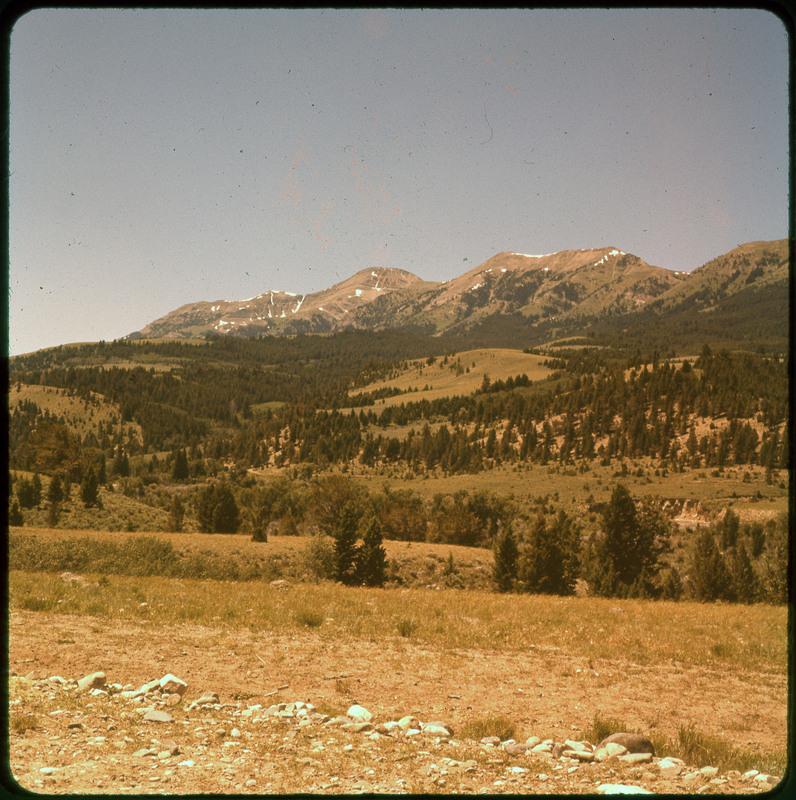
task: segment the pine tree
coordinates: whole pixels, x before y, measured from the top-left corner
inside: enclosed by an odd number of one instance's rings
[[[22,526],[24,523],[23,515],[17,498],[16,497],[11,500],[9,509],[8,524],[11,526]]]
[[[339,581],[346,585],[355,585],[357,576],[356,562],[357,558],[357,532],[359,517],[357,507],[354,501],[349,501],[344,505],[336,522],[332,529],[332,536],[334,540],[335,562],[335,580]]]
[[[758,582],[745,546],[742,541],[729,557],[729,570],[732,577],[733,592],[737,601],[748,604],[755,602],[758,595]]]
[[[169,509],[168,528],[169,532],[181,532],[184,519],[184,507],[178,495],[174,495]]]
[[[187,480],[189,476],[189,470],[187,456],[185,450],[181,448],[175,451],[172,469],[172,480],[179,481]]]
[[[692,594],[696,600],[704,602],[712,602],[718,600],[733,600],[732,578],[723,556],[718,548],[712,531],[706,527],[700,534],[696,542],[694,549],[692,569],[690,574]]]
[[[525,591],[542,594],[570,595],[574,593],[579,567],[580,534],[578,529],[562,509],[550,523],[545,518],[543,509],[540,509],[529,536],[528,542],[520,561],[519,578]]]
[[[518,548],[512,532],[511,525],[507,524],[502,532],[494,539],[493,550],[494,559],[493,568],[493,579],[499,592],[509,592],[513,589],[517,575]]]
[[[363,538],[363,542],[358,551],[357,558],[357,573],[359,582],[367,586],[376,587],[383,586],[385,580],[387,560],[383,542],[381,526],[377,517],[373,516],[368,522]]]
[[[64,497],[63,485],[59,475],[55,474],[51,478],[47,494],[48,500],[50,504],[57,504],[63,501]]]
[[[99,479],[93,467],[89,466],[84,475],[80,485],[80,496],[84,506],[87,508],[95,506],[98,502],[99,496]]]

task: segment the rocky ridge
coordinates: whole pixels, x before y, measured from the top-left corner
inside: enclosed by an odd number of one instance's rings
[[[189,686],[171,672],[137,687],[108,682],[104,672],[93,672],[80,679],[10,675],[11,771],[19,785],[31,791],[105,793],[220,792],[253,793],[311,792],[316,793],[408,792],[527,793],[753,793],[769,790],[782,779],[757,771],[720,773],[717,767],[688,765],[679,759],[657,757],[651,741],[641,734],[617,733],[598,743],[531,736],[524,741],[488,736],[478,741],[457,737],[453,726],[442,720],[422,721],[412,714],[380,721],[377,715],[355,702],[344,714],[328,713],[308,700],[277,701],[286,686],[270,693],[277,703],[248,705],[241,698],[223,702],[215,691],[201,691],[188,703]]]

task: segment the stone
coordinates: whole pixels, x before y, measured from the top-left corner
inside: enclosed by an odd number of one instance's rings
[[[620,744],[612,742],[595,750],[595,761],[602,762],[611,759],[615,759],[619,756],[627,754],[628,752],[627,748]]]
[[[624,755],[619,756],[619,760],[627,764],[635,765],[639,764],[650,763],[654,757],[651,753],[643,752],[632,752]]]
[[[78,688],[81,690],[86,690],[104,687],[106,684],[106,677],[104,672],[99,671],[89,674],[78,681]]]
[[[625,746],[630,754],[639,753],[649,753],[654,756],[655,752],[654,746],[649,739],[641,734],[633,733],[619,732],[610,735],[602,740],[597,747],[598,750],[610,743],[617,743]]]
[[[531,749],[542,741],[540,737],[536,736],[530,736],[526,741],[526,743]]]
[[[551,745],[545,742],[542,742],[532,747],[532,753],[551,753],[553,749]]]
[[[151,692],[156,689],[160,689],[160,679],[154,679],[148,682],[147,682],[141,686],[141,692],[145,694]]]
[[[354,703],[348,710],[346,715],[348,717],[356,722],[370,722],[373,718],[372,713],[360,705]]]
[[[145,713],[143,717],[144,721],[158,722],[169,723],[174,722],[174,717],[165,711],[159,710],[152,710]]]
[[[669,758],[662,758],[657,764],[660,776],[666,778],[671,778],[680,775],[683,769],[683,765]]]
[[[522,743],[513,742],[509,743],[505,743],[503,746],[504,751],[510,755],[519,755],[523,754],[531,749],[527,743]]]
[[[597,792],[601,794],[654,794],[651,791],[639,786],[612,784],[603,784],[597,787]]]
[[[361,733],[373,731],[375,727],[369,722],[355,722],[351,721],[341,726],[341,729],[344,730],[355,733]]]
[[[159,684],[161,691],[168,694],[178,694],[182,697],[187,689],[187,685],[184,681],[169,673],[160,679]]]
[[[448,739],[452,734],[448,727],[433,723],[423,723],[421,729],[424,734],[432,736],[436,736]]]
[[[290,582],[284,579],[277,579],[270,582],[270,587],[280,590],[287,590],[290,586]]]
[[[156,750],[149,748],[142,748],[133,753],[133,757],[137,758],[142,757],[156,756]]]
[[[710,766],[706,766],[700,769],[700,773],[707,779],[715,778],[718,773],[718,768]]]
[[[583,750],[567,749],[562,752],[561,757],[573,759],[583,762],[593,762],[595,759],[594,753]]]
[[[182,701],[182,695],[178,693],[174,693],[167,696],[165,701],[167,705],[171,706],[175,706],[179,705]]]

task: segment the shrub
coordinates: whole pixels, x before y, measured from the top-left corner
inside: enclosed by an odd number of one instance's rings
[[[302,559],[304,569],[312,577],[323,580],[333,580],[335,575],[335,559],[334,542],[332,538],[322,533],[317,533],[311,537],[304,549]]]
[[[514,738],[516,734],[516,725],[505,716],[500,715],[492,717],[484,717],[467,721],[463,724],[459,735],[463,738],[473,739],[479,741],[484,738],[490,736],[497,736],[502,741]]]

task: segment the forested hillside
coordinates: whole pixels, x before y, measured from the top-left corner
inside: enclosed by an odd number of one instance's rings
[[[468,350],[472,330],[461,337],[434,337],[404,330],[266,339],[216,338],[200,343],[141,341],[62,347],[11,359],[9,404],[10,524],[103,529],[244,532],[263,542],[271,535],[316,534],[316,563],[333,564],[318,573],[346,581],[384,581],[391,573],[379,554],[381,537],[495,548],[496,588],[571,593],[580,580],[596,593],[648,596],[715,596],[746,600],[783,598],[783,537],[790,460],[788,364],[765,347],[732,351],[714,343],[677,354],[610,346],[612,331],[523,349],[536,369],[515,373],[519,350]],[[615,511],[646,541],[643,572],[625,573],[605,543]],[[695,534],[675,537],[694,510],[693,525],[709,532],[717,552]],[[698,578],[704,573],[722,574],[719,588]],[[341,555],[330,550],[331,543],[348,542]],[[357,572],[369,546],[368,571]],[[448,389],[429,391],[432,382]]]

